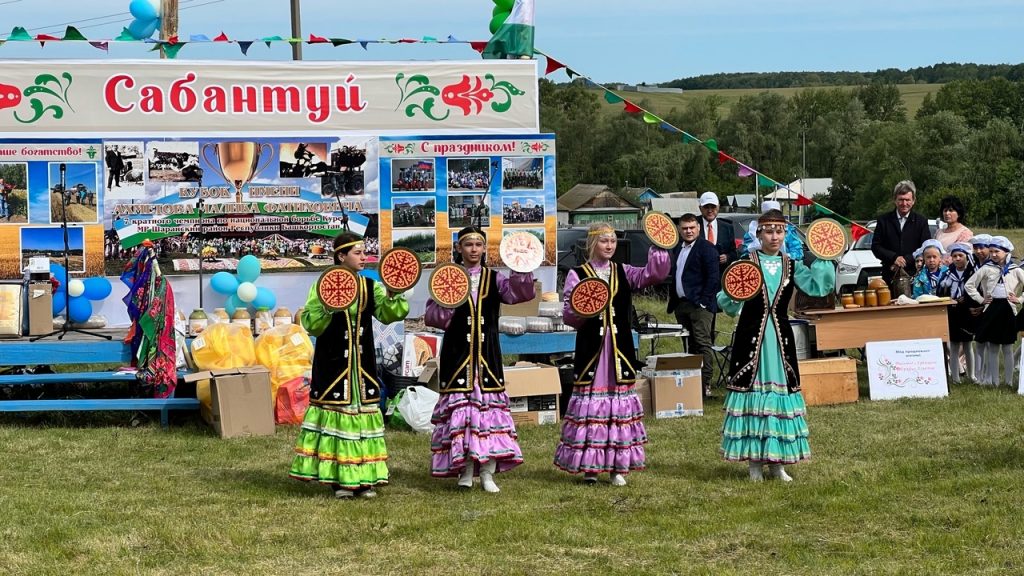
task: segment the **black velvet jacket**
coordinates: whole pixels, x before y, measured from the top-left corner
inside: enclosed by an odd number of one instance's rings
[[[360,394],[359,403],[367,405],[380,403],[381,390],[376,363],[372,321],[375,305],[373,281],[364,277],[359,277],[360,281],[357,302],[357,310],[354,315],[346,311],[333,313],[329,326],[318,336],[313,359],[310,389],[310,403],[315,405],[334,406],[344,406],[353,404],[351,378],[358,378]]]
[[[615,262],[611,262],[609,281],[611,292],[611,303],[600,315],[587,319],[577,331],[574,359],[574,385],[588,385],[592,384],[596,367],[602,350],[605,334],[611,330],[616,382],[620,384],[630,384],[635,382],[638,372],[642,365],[638,360],[632,337],[630,321],[632,308],[631,290],[624,268]],[[590,263],[573,269],[580,280],[598,276]]]
[[[481,390],[487,392],[504,392],[504,379],[499,341],[498,322],[502,302],[496,274],[486,267],[482,267],[476,302],[471,298],[454,310],[442,342],[440,357],[444,359],[440,367],[440,393],[470,392],[478,375]]]

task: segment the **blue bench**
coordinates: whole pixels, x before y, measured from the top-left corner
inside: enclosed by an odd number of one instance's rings
[[[0,341],[0,365],[26,365],[129,364],[131,360],[130,348],[122,342],[124,332],[108,331],[114,340],[80,339],[71,334],[71,338],[63,340],[50,339],[30,342],[26,339]],[[165,398],[15,400],[0,401],[0,412],[93,411],[160,411],[162,427],[168,427],[169,410],[199,410],[198,398]],[[98,382],[136,382],[136,377],[133,373],[107,372],[70,372],[51,374],[18,374],[0,375],[0,386],[40,385],[61,383]]]

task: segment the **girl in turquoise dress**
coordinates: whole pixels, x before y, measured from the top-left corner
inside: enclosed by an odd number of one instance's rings
[[[780,210],[769,210],[758,219],[757,233],[762,248],[750,254],[750,260],[759,266],[764,279],[760,294],[745,302],[735,301],[722,290],[717,297],[719,306],[730,316],[738,316],[729,366],[721,455],[728,461],[748,461],[751,481],[763,481],[763,465],[768,464],[770,476],[787,482],[793,480],[784,469],[784,464],[793,464],[810,457],[804,401],[801,394],[795,343],[787,312],[795,285],[810,296],[822,297],[834,290],[835,268],[830,261],[815,261],[810,268],[780,252],[786,233],[786,222]]]

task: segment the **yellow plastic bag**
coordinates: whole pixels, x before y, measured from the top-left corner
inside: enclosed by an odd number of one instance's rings
[[[192,341],[191,347],[193,360],[199,370],[213,370],[246,367],[256,365],[256,357],[253,337],[250,330],[244,326],[237,324],[217,323],[211,325]]]
[[[278,388],[284,383],[299,377],[308,376],[311,370],[313,350],[313,345],[305,330],[297,324],[288,324],[274,327],[264,332],[255,340],[255,351],[257,363],[269,369],[272,389],[272,398],[277,398]]]

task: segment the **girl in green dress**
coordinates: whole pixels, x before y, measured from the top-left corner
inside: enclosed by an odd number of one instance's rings
[[[787,312],[794,286],[811,296],[824,296],[834,289],[835,271],[832,262],[816,260],[810,268],[780,252],[785,236],[787,223],[781,211],[773,209],[759,217],[757,231],[762,248],[750,254],[750,260],[759,266],[764,279],[760,294],[745,302],[735,301],[723,291],[718,294],[718,305],[730,316],[738,316],[729,366],[721,453],[727,461],[748,461],[751,481],[763,481],[763,465],[768,464],[770,476],[787,482],[792,480],[783,467],[810,457],[804,402],[801,394],[795,343]]]
[[[297,479],[329,485],[337,498],[349,498],[356,495],[366,498],[376,497],[375,486],[387,484],[388,474],[383,419],[380,409],[381,389],[376,363],[372,324],[373,317],[386,324],[404,319],[410,308],[403,295],[395,295],[370,279],[358,275],[358,297],[348,309],[333,313],[326,310],[317,295],[316,286],[312,286],[300,319],[304,328],[317,339],[314,354],[310,387],[310,401],[296,445],[289,476]],[[334,262],[357,273],[365,267],[366,258],[364,241],[352,233],[341,233],[334,240]]]

